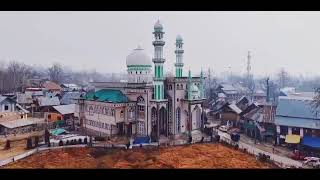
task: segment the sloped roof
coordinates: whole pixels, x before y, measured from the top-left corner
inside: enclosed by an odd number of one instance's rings
[[[125,103],[129,101],[128,97],[123,94],[120,90],[104,89],[102,89],[95,92],[93,92],[86,94],[86,99],[89,100],[94,100],[110,102],[115,103]]]
[[[281,97],[280,99],[279,97],[279,102],[277,108],[276,115],[279,116],[283,116],[301,118],[320,119],[320,116],[312,112],[311,101],[313,99],[301,98],[295,98]]]
[[[47,89],[50,90],[61,90],[61,87],[57,84],[51,81],[46,81],[48,82],[43,83],[42,86]]]
[[[57,110],[60,114],[64,115],[67,114],[71,114],[75,112],[75,104],[67,104],[69,105],[65,105],[53,106],[53,108]]]
[[[294,118],[290,117],[276,116],[275,120],[275,124],[278,125],[286,126],[297,127],[305,128],[316,129],[320,129],[320,120],[316,120],[303,118]]]
[[[45,97],[39,97],[38,100],[39,106],[53,106],[60,105],[60,102],[58,97],[51,97],[53,98]]]
[[[61,104],[72,104],[76,102],[77,101],[73,99],[80,98],[81,94],[85,94],[84,93],[78,92],[66,92],[63,96],[61,100],[60,99]]]
[[[6,99],[8,98],[4,96],[2,96],[0,95],[0,103]]]
[[[243,111],[234,104],[231,104],[227,107],[229,107],[238,114],[239,114]]]

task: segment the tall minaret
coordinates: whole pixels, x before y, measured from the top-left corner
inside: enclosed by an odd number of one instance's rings
[[[205,87],[204,89],[204,79],[203,70],[201,67],[200,80],[200,98],[203,99],[204,97],[204,93],[205,95],[204,91]]]
[[[176,77],[182,77],[183,71],[183,52],[184,54],[183,45],[183,40],[181,36],[179,34],[176,38],[176,44],[175,42],[176,48],[175,52],[176,56],[176,61],[175,65],[176,73]]]
[[[164,84],[163,65],[165,61],[165,60],[163,57],[163,47],[165,44],[165,42],[163,40],[163,36],[164,32],[163,31],[163,27],[160,22],[159,19],[154,26],[154,32],[153,32],[155,39],[153,42],[154,48],[155,49],[153,61],[154,63],[155,72],[154,81],[154,99],[159,101],[164,99]]]
[[[191,91],[192,81],[191,82],[192,78],[191,75],[191,71],[189,68],[188,77],[188,100],[191,100],[192,99],[191,95]]]

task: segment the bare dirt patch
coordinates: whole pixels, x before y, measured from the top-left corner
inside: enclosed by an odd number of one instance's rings
[[[154,149],[114,150],[107,150],[95,148],[70,148],[62,150],[55,150],[45,151],[6,166],[3,168],[121,168],[125,169],[130,168],[274,168],[270,164],[259,162],[252,156],[220,144],[194,144],[192,145]]]

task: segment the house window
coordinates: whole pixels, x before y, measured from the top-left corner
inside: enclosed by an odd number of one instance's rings
[[[9,106],[7,105],[5,105],[4,108],[5,111],[9,110]]]
[[[59,116],[58,115],[57,120],[61,120],[61,116]]]
[[[48,117],[49,120],[51,120],[51,114],[49,114]]]

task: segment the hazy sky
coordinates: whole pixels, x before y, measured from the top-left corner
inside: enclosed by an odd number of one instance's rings
[[[172,71],[175,60],[175,36],[180,33],[184,40],[185,55],[184,53],[185,73],[190,67],[193,72],[199,72],[201,67],[206,68],[211,67],[215,73],[226,72],[230,66],[233,73],[245,73],[247,50],[252,51],[252,72],[257,75],[266,75],[276,73],[282,66],[291,73],[300,73],[304,75],[320,74],[318,70],[320,66],[320,12],[0,12],[0,60],[8,60],[13,59],[30,64],[39,64],[47,67],[53,62],[59,62],[71,67],[75,70],[90,69],[95,69],[100,72],[126,72],[126,57],[139,43],[153,57],[153,25],[159,18],[164,27],[166,44],[164,48],[165,63],[166,69]]]

